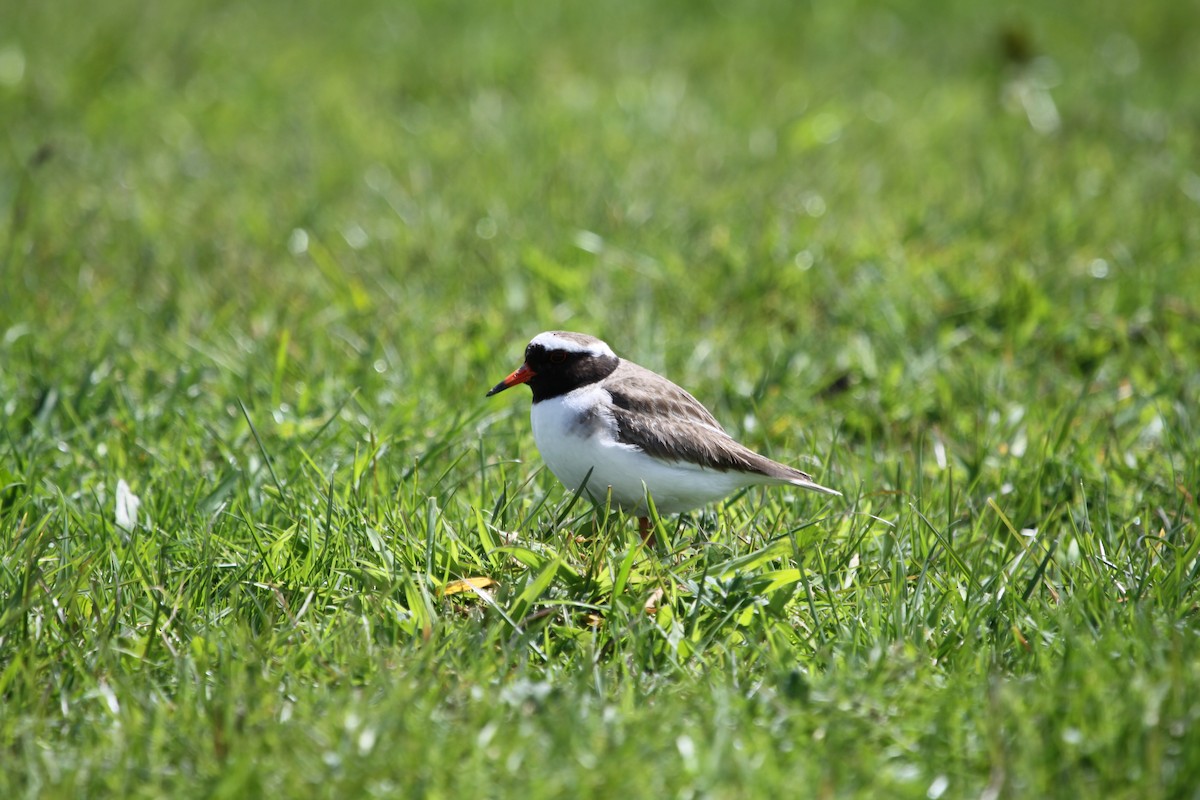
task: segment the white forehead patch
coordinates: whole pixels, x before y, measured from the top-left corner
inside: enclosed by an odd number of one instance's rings
[[[530,343],[531,346],[540,346],[549,351],[557,350],[574,353],[582,353],[597,356],[615,356],[615,354],[605,342],[595,337],[585,334],[562,331],[548,331],[536,335]]]

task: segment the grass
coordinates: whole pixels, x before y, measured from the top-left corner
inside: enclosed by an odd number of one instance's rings
[[[1200,543],[1195,524],[1200,473],[1200,248],[1196,12],[1190,4],[1061,3],[729,4],[358,3],[339,14],[319,3],[15,5],[0,36],[0,670],[0,797],[579,796],[1193,797],[1200,782]],[[584,329],[693,390],[738,437],[844,491],[845,499],[760,490],[660,526],[660,552],[641,550],[632,522],[593,511],[540,468],[520,391],[484,400],[535,332]],[[142,501],[132,530],[116,524],[119,480]]]

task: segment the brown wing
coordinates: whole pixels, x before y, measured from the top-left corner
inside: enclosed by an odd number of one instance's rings
[[[721,471],[736,470],[761,474],[765,477],[787,482],[798,480],[811,483],[811,477],[800,471],[773,461],[746,448],[727,434],[710,412],[689,393],[660,375],[627,361],[623,361],[608,381],[604,381],[604,387],[612,397],[614,417],[623,440],[640,448],[649,455],[667,460],[682,461]]]

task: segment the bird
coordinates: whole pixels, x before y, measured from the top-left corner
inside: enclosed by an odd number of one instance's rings
[[[657,373],[616,355],[608,344],[595,336],[571,331],[548,331],[537,334],[525,349],[523,363],[486,393],[488,398],[523,383],[532,390],[531,424],[535,443],[547,467],[569,490],[583,490],[598,505],[608,504],[638,517],[642,541],[653,547],[647,495],[660,515],[684,513],[724,498],[738,490],[754,485],[788,485],[839,497],[842,493],[817,483],[807,473],[772,460],[740,444],[725,431],[709,410],[684,389]]]

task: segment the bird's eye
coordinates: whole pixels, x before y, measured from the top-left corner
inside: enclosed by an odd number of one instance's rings
[[[564,363],[567,359],[567,353],[564,351],[554,351],[549,354],[549,359],[552,363],[559,364]]]

